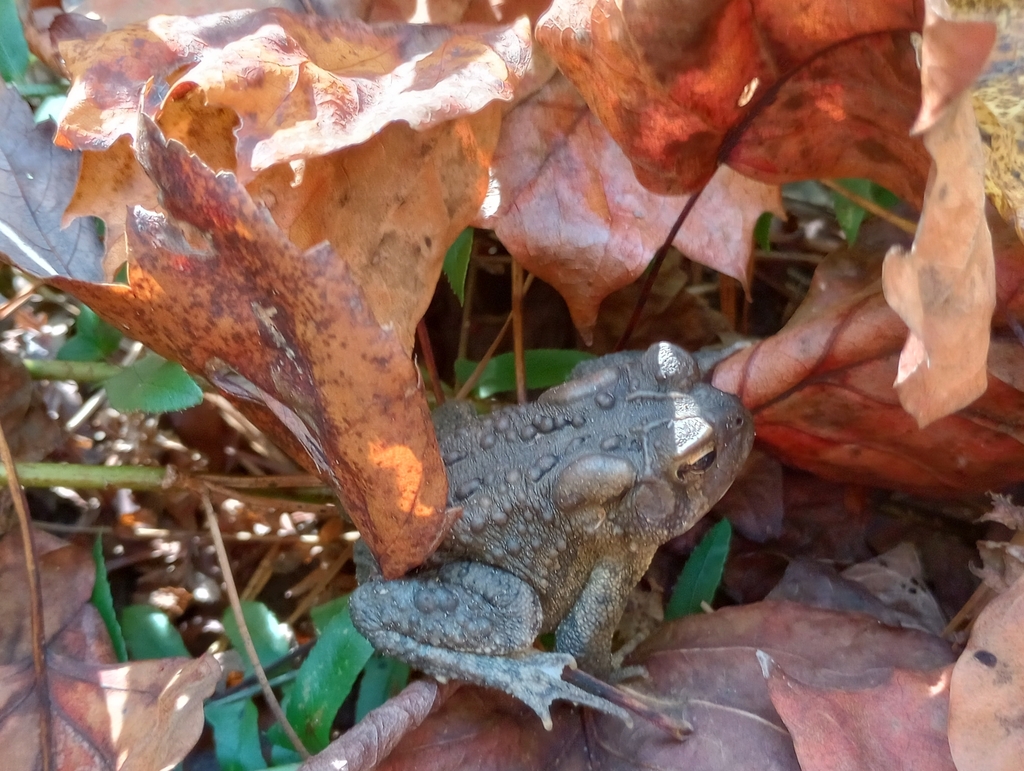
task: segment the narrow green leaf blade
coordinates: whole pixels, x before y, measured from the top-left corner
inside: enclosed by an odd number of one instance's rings
[[[594,358],[592,354],[574,350],[546,349],[533,349],[525,352],[525,359],[527,387],[531,389],[546,388],[562,383],[566,380],[574,367],[582,361]],[[474,391],[477,398],[487,398],[496,393],[515,391],[514,358],[512,352],[496,356],[489,361]],[[460,358],[455,364],[456,379],[460,382],[465,382],[476,368],[476,363]]]
[[[374,654],[366,664],[361,682],[356,704],[356,722],[360,721],[367,713],[380,706],[403,689],[408,682],[411,668],[406,663],[390,657]]]
[[[121,616],[121,627],[125,640],[130,660],[140,660],[190,656],[177,629],[173,626],[165,613],[149,605],[131,605],[124,609]]]
[[[29,52],[17,11],[15,0],[0,0],[0,75],[5,81],[10,82],[20,78],[25,74],[29,59]]]
[[[93,552],[93,557],[96,573],[91,602],[97,609],[111,638],[115,653],[119,662],[129,661],[124,637],[114,609],[113,599],[104,558],[101,537],[97,536],[94,543]]]
[[[198,385],[179,364],[165,360],[150,352],[141,360],[104,383],[111,406],[120,411],[165,412],[185,409],[199,404],[202,399],[202,392]]]
[[[770,234],[771,226],[774,216],[771,212],[763,212],[756,222],[753,235],[754,235],[755,244],[761,249],[765,251],[770,251],[771,247]]]
[[[667,607],[665,617],[669,620],[700,612],[703,602],[710,604],[720,583],[731,540],[732,528],[729,520],[721,520],[702,539],[688,559],[678,580]]]
[[[267,764],[261,752],[258,724],[258,710],[250,698],[232,702],[208,704],[205,709],[205,717],[213,729],[216,755],[221,771],[255,771],[266,768]]]
[[[309,655],[301,666],[284,706],[287,717],[307,748],[314,753],[323,750],[330,741],[330,730],[338,710],[349,694],[355,681],[373,652],[372,646],[354,627],[346,604],[344,610],[336,614],[327,624]]]
[[[866,215],[866,211],[849,199],[835,191],[831,191],[836,218],[844,232],[848,245],[854,245],[861,225]],[[844,179],[838,181],[841,186],[862,197],[870,199],[871,195],[871,181],[864,179]]]
[[[287,626],[280,623],[274,613],[263,603],[245,600],[242,604],[242,613],[260,661],[266,668],[289,652],[291,641]],[[226,634],[234,647],[240,654],[245,664],[246,675],[252,672],[252,665],[248,658],[238,625],[230,606],[224,612],[222,620]]]
[[[464,305],[465,281],[472,252],[474,229],[470,227],[465,229],[447,251],[443,266],[443,271],[460,303]]]

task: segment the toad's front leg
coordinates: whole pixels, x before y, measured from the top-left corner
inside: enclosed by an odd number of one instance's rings
[[[532,647],[543,621],[540,599],[528,584],[505,570],[474,562],[456,562],[397,580],[374,580],[360,586],[351,596],[350,609],[353,623],[377,650],[404,661],[440,679],[459,679],[502,690],[528,704],[541,718],[547,728],[551,729],[550,704],[558,698],[594,708],[631,722],[626,710],[562,680],[563,668],[576,665],[572,654],[539,652]]]
[[[611,650],[614,633],[621,619],[630,593],[642,577],[654,552],[641,554],[626,551],[624,555],[607,556],[597,561],[584,588],[572,608],[556,629],[556,650],[573,655],[581,669],[599,677],[616,679],[612,671]]]

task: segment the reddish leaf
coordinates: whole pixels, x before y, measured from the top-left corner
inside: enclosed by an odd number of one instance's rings
[[[202,700],[213,692],[221,670],[212,655],[195,660],[167,659],[118,665],[101,618],[89,601],[95,569],[89,552],[37,532],[46,637],[46,657],[57,769],[64,771],[137,771],[170,768],[181,760],[198,739],[204,723]],[[0,626],[0,739],[5,750],[5,768],[30,770],[42,768],[39,741],[39,712],[29,630],[28,591],[21,541],[15,533],[0,541],[0,608],[5,618],[19,621]]]
[[[732,357],[717,368],[714,379],[717,386],[737,393],[754,413],[759,442],[771,448],[785,462],[829,478],[910,490],[933,496],[962,491],[982,491],[1024,478],[1024,446],[1015,427],[1024,409],[1024,352],[1015,337],[1004,338],[999,330],[988,353],[989,383],[987,392],[970,406],[921,430],[900,405],[893,384],[897,371],[897,355],[906,333],[903,324],[884,302],[878,280],[878,259],[855,253],[834,255],[817,269],[811,291],[800,308],[783,331]],[[1020,314],[1024,302],[1024,248],[998,219],[989,220],[996,233],[997,300],[1010,314]]]
[[[504,122],[494,163],[492,190],[477,225],[492,228],[512,255],[531,271],[555,287],[565,298],[577,327],[589,341],[602,299],[638,278],[666,236],[688,198],[659,196],[646,190],[636,180],[628,161],[571,84],[558,74],[545,87],[512,110]],[[753,229],[759,216],[766,210],[782,212],[778,189],[742,177],[722,168],[705,191],[674,243],[687,256],[746,283]]]
[[[215,174],[177,142],[166,142],[150,119],[138,150],[148,171],[161,190],[164,207],[175,220],[137,208],[129,221],[130,286],[97,285],[64,279],[57,283],[80,296],[109,321],[237,397],[249,400],[264,426],[276,427],[275,438],[286,439],[285,426],[323,474],[342,495],[347,509],[390,575],[399,575],[423,559],[444,529],[446,481],[417,372],[396,333],[380,328],[349,268],[326,243],[302,253],[230,173]],[[174,221],[190,224],[208,238],[208,245],[194,246]]]
[[[818,0],[802,4],[797,14],[788,5],[768,0],[721,0],[696,6],[664,0],[644,0],[623,4],[605,0],[557,0],[538,23],[537,35],[632,162],[641,183],[661,193],[691,192],[710,180],[720,160],[745,175],[770,183],[809,178],[871,177],[909,201],[919,201],[929,163],[922,146],[908,135],[919,104],[919,75],[909,33],[922,28],[923,10],[921,0],[860,4],[856,13],[837,13],[834,3]]]
[[[1009,771],[1020,768],[1024,752],[1024,579],[1018,579],[1009,589],[986,607],[975,622],[969,642],[955,666],[950,687],[949,744],[959,771]]]
[[[895,768],[917,768],[932,771],[955,771],[946,736],[950,667],[928,672],[893,670],[885,682],[863,689],[822,688],[810,686],[792,677],[769,656],[760,653],[772,701],[792,735],[801,771],[882,771]]]
[[[93,222],[81,218],[62,230],[61,220],[80,167],[79,157],[54,147],[51,141],[52,128],[45,124],[35,125],[30,110],[13,87],[2,84],[0,88],[0,124],[4,129],[0,134],[0,198],[5,202],[0,215],[0,253],[5,253],[9,259],[25,264],[30,273],[45,277],[72,271],[80,273],[85,280],[102,280],[98,262],[103,249]]]
[[[682,743],[640,718],[632,729],[613,718],[559,705],[553,713],[555,729],[547,733],[529,709],[503,694],[464,685],[449,701],[409,735],[379,767],[391,771],[458,767],[468,762],[480,769],[576,767],[672,769],[799,769],[792,741],[773,706],[755,652],[765,650],[803,680],[819,688],[853,690],[874,687],[887,678],[892,668],[927,671],[951,663],[948,644],[930,635],[887,627],[864,615],[814,609],[792,603],[765,602],[689,617],[662,627],[628,662],[646,666],[650,678],[626,682],[626,687],[672,719],[689,718],[695,732]]]

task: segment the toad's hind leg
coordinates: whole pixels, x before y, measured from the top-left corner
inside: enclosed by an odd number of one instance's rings
[[[378,650],[404,661],[440,679],[458,679],[502,690],[528,704],[550,729],[550,704],[558,698],[594,708],[630,722],[628,714],[620,707],[561,679],[564,667],[575,667],[575,660],[569,654],[540,652],[531,647],[543,620],[540,600],[530,586],[509,572],[480,563],[457,562],[392,581],[375,580],[361,586],[351,595],[350,610],[354,624]]]

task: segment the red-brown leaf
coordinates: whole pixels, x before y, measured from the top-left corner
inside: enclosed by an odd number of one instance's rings
[[[545,87],[514,108],[504,121],[494,162],[492,190],[477,225],[492,228],[512,255],[531,271],[555,287],[566,299],[576,327],[589,339],[602,299],[638,278],[664,240],[688,198],[660,196],[641,187],[624,155],[570,83],[558,74]],[[746,283],[753,229],[759,216],[767,209],[782,213],[778,189],[743,177],[723,167],[707,186],[674,243],[689,257]]]
[[[632,162],[641,183],[661,193],[689,193],[710,180],[719,161],[762,182],[775,183],[805,178],[864,177],[874,179],[909,201],[919,202],[929,162],[922,146],[908,135],[919,103],[919,75],[909,33],[923,27],[922,1],[858,4],[856,13],[838,13],[834,3],[824,0],[803,3],[798,11],[772,0],[722,0],[697,4],[663,0],[642,0],[623,4],[605,0],[556,0],[538,24],[537,35]]]

